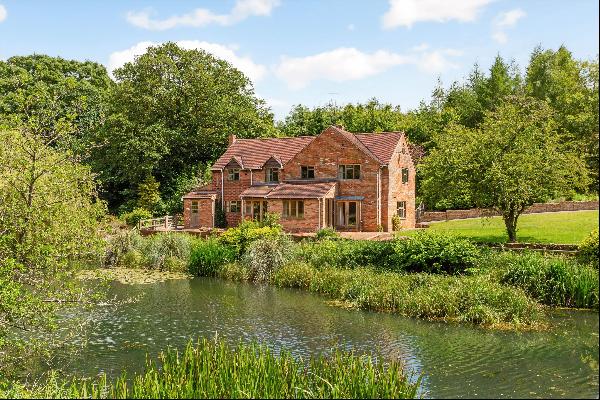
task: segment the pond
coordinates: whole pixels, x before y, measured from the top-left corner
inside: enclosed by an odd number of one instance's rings
[[[118,298],[142,295],[138,302],[123,305],[116,309],[100,308],[95,311],[94,322],[87,334],[87,343],[81,353],[67,360],[55,361],[67,372],[91,376],[103,371],[114,377],[124,369],[130,372],[142,371],[147,353],[153,356],[168,346],[183,347],[190,338],[219,336],[232,343],[255,340],[265,343],[276,350],[285,347],[300,357],[327,351],[336,346],[363,352],[377,352],[386,358],[400,357],[409,368],[424,374],[424,397],[598,397],[598,313],[581,311],[555,311],[552,317],[553,329],[543,332],[513,332],[491,331],[469,326],[421,321],[390,314],[341,309],[327,304],[327,299],[307,292],[223,281],[209,278],[196,278],[189,280],[175,280],[146,285],[124,285],[114,282],[109,291]]]

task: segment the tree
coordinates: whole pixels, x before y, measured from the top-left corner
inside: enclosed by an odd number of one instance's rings
[[[202,163],[212,162],[222,154],[228,144],[228,134],[235,134],[243,138],[274,135],[273,117],[263,101],[257,98],[248,78],[228,63],[200,50],[183,50],[173,43],[167,43],[156,47],[150,47],[146,53],[115,71],[116,85],[110,93],[107,120],[94,139],[98,148],[94,155],[92,165],[99,172],[103,187],[103,194],[113,209],[124,202],[135,198],[137,186],[151,175],[160,183],[161,195],[167,204],[173,203],[165,194],[175,193],[176,180],[183,175],[187,176]]]
[[[90,168],[73,161],[72,154],[48,146],[39,135],[26,131],[0,130],[0,368],[8,364],[2,358],[8,354],[8,332],[30,331],[38,329],[49,329],[55,327],[56,311],[66,303],[82,300],[91,300],[73,278],[81,264],[94,258],[101,243],[98,227],[105,210],[104,204],[96,196],[96,186]]]
[[[581,188],[587,183],[586,169],[581,159],[567,150],[561,142],[551,108],[544,102],[526,96],[509,96],[492,112],[487,112],[480,127],[472,129],[454,124],[446,131],[434,136],[435,147],[425,159],[420,168],[424,196],[435,201],[462,199],[465,195],[478,207],[493,209],[502,215],[510,242],[516,241],[518,218],[524,210],[535,202],[542,202],[555,197],[574,187]]]
[[[0,61],[0,123],[15,129],[27,128],[30,133],[42,136],[51,135],[67,123],[71,128],[68,134],[54,137],[59,141],[50,145],[71,149],[81,156],[88,156],[90,133],[102,125],[104,118],[105,97],[107,92],[113,84],[102,64],[88,61],[82,62],[43,55],[12,57],[5,61]]]

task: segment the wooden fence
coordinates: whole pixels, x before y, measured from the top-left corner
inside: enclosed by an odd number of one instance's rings
[[[138,229],[141,231],[167,231],[179,229],[183,224],[183,220],[181,215],[175,215],[171,216],[167,216],[149,219],[140,220],[138,224]]]

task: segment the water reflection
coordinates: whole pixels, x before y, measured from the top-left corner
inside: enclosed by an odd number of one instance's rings
[[[144,294],[139,302],[125,305],[116,310],[95,310],[94,324],[87,334],[88,343],[83,352],[72,359],[56,362],[68,372],[90,376],[103,371],[111,375],[119,375],[122,369],[139,372],[143,367],[146,352],[153,356],[168,346],[183,346],[190,338],[219,336],[232,343],[254,340],[267,343],[276,351],[284,347],[301,357],[328,351],[335,346],[362,352],[377,352],[386,358],[402,358],[409,368],[425,373],[425,395],[435,397],[598,397],[598,313],[559,311],[554,317],[556,328],[548,332],[534,333],[492,332],[472,327],[420,321],[389,314],[346,310],[328,306],[324,298],[301,291],[227,282],[214,279],[199,278],[189,281],[170,281],[149,285],[127,286],[115,283],[110,290],[119,298]]]

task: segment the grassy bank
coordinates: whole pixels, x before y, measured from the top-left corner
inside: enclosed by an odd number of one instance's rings
[[[520,217],[517,234],[519,242],[544,243],[577,244],[583,240],[590,231],[598,228],[599,211],[560,212],[535,214],[525,214]],[[508,240],[503,221],[499,216],[489,218],[481,218],[440,222],[432,223],[428,229],[435,232],[448,233],[480,242],[507,242]],[[414,235],[414,232],[406,231],[407,236]]]
[[[133,398],[415,398],[421,379],[411,382],[398,361],[392,360],[386,365],[376,362],[370,357],[356,355],[348,352],[336,351],[329,356],[320,356],[304,361],[283,350],[278,356],[265,347],[254,344],[242,345],[232,348],[221,342],[215,342],[204,339],[195,344],[190,343],[182,353],[170,350],[161,354],[158,362],[148,362],[145,371],[128,379],[124,376],[111,382],[104,376],[90,380],[77,379],[69,383],[60,383],[55,379],[50,379],[46,385],[29,390],[14,390],[5,392],[6,396],[17,397],[67,398],[114,398],[118,399]]]

